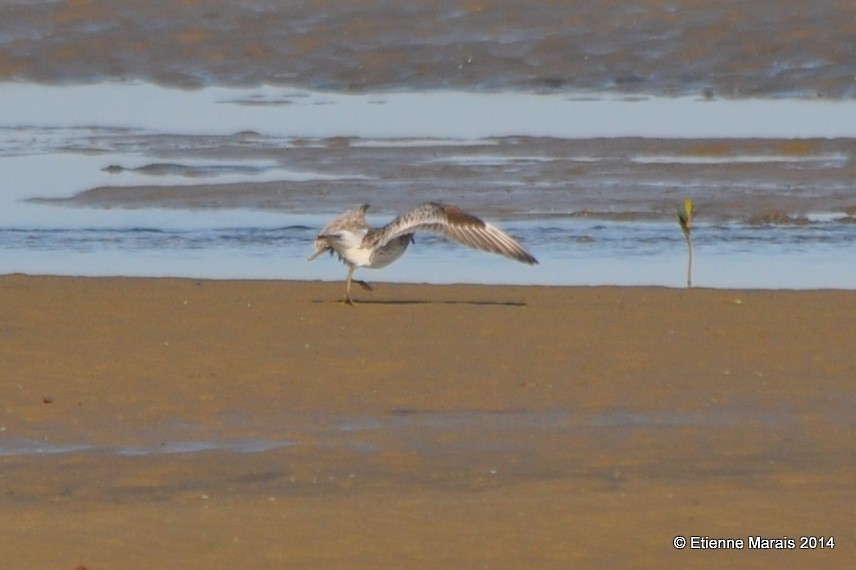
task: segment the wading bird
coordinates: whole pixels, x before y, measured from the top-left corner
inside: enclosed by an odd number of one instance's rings
[[[348,211],[336,218],[320,231],[314,242],[315,250],[308,260],[312,260],[325,252],[336,253],[341,261],[348,266],[348,270],[344,303],[354,305],[350,293],[352,280],[368,291],[372,289],[366,282],[353,279],[354,270],[361,267],[379,269],[391,264],[403,255],[410,244],[414,242],[413,233],[420,231],[428,231],[442,234],[464,245],[480,250],[499,254],[527,264],[538,264],[537,260],[514,239],[494,226],[453,205],[434,203],[424,203],[400,215],[383,227],[373,228],[368,225],[365,218],[367,204]]]

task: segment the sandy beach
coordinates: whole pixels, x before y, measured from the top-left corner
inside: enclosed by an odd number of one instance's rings
[[[0,278],[0,401],[0,557],[8,568],[480,568],[661,567],[844,568],[852,564],[856,539],[856,468],[854,292],[387,285],[379,282],[356,309],[341,305],[342,283],[61,278],[12,275]],[[675,536],[716,539],[787,538],[796,541],[792,550],[674,548]],[[834,536],[834,549],[801,549],[802,536]]]

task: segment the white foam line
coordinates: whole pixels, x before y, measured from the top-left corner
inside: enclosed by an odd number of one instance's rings
[[[772,154],[754,155],[710,156],[672,156],[666,155],[636,156],[631,158],[631,162],[639,164],[684,164],[693,165],[716,164],[750,164],[783,163],[829,162],[844,163],[850,159],[847,155],[840,153],[825,153],[827,154],[801,156]]]

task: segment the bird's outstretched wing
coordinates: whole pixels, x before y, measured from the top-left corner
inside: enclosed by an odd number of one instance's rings
[[[419,231],[430,231],[440,233],[464,245],[480,250],[499,254],[524,263],[537,264],[537,260],[530,254],[513,238],[492,225],[469,213],[453,205],[434,203],[425,203],[397,217],[384,227],[370,230],[364,239],[364,244],[380,247],[397,237]]]

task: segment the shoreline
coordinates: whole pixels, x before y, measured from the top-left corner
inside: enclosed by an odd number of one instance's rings
[[[673,285],[647,284],[577,284],[507,283],[441,282],[418,282],[386,281],[382,279],[366,279],[374,287],[396,289],[400,287],[453,288],[494,288],[580,290],[610,289],[621,290],[645,290],[726,292],[741,293],[852,293],[856,294],[856,290],[842,287],[791,288],[787,287],[718,287],[699,285],[687,287],[685,283]],[[148,282],[166,281],[202,283],[265,284],[280,283],[293,285],[318,286],[322,287],[340,285],[344,287],[344,271],[341,279],[337,277],[314,279],[267,277],[218,277],[167,275],[129,275],[115,274],[79,275],[69,274],[14,272],[0,274],[0,281],[7,279],[46,279],[69,280],[90,280],[94,281],[121,280]],[[383,302],[371,299],[373,293],[361,291],[361,300],[369,304],[377,304]],[[382,272],[368,274],[383,276]],[[390,299],[390,304],[395,304],[394,300]],[[430,299],[423,302],[430,303]]]
[[[341,282],[227,281],[185,279],[32,277],[0,276],[0,354],[5,380],[0,386],[0,529],[7,538],[0,551],[12,567],[107,568],[278,566],[361,568],[467,566],[546,568],[597,564],[648,567],[736,564],[746,567],[846,567],[852,560],[856,430],[853,418],[856,333],[851,324],[856,292],[676,289],[641,287],[555,287],[380,284],[356,309],[340,305]],[[832,551],[718,552],[716,560],[671,546],[675,536],[836,536]],[[33,441],[62,452],[27,451]]]

